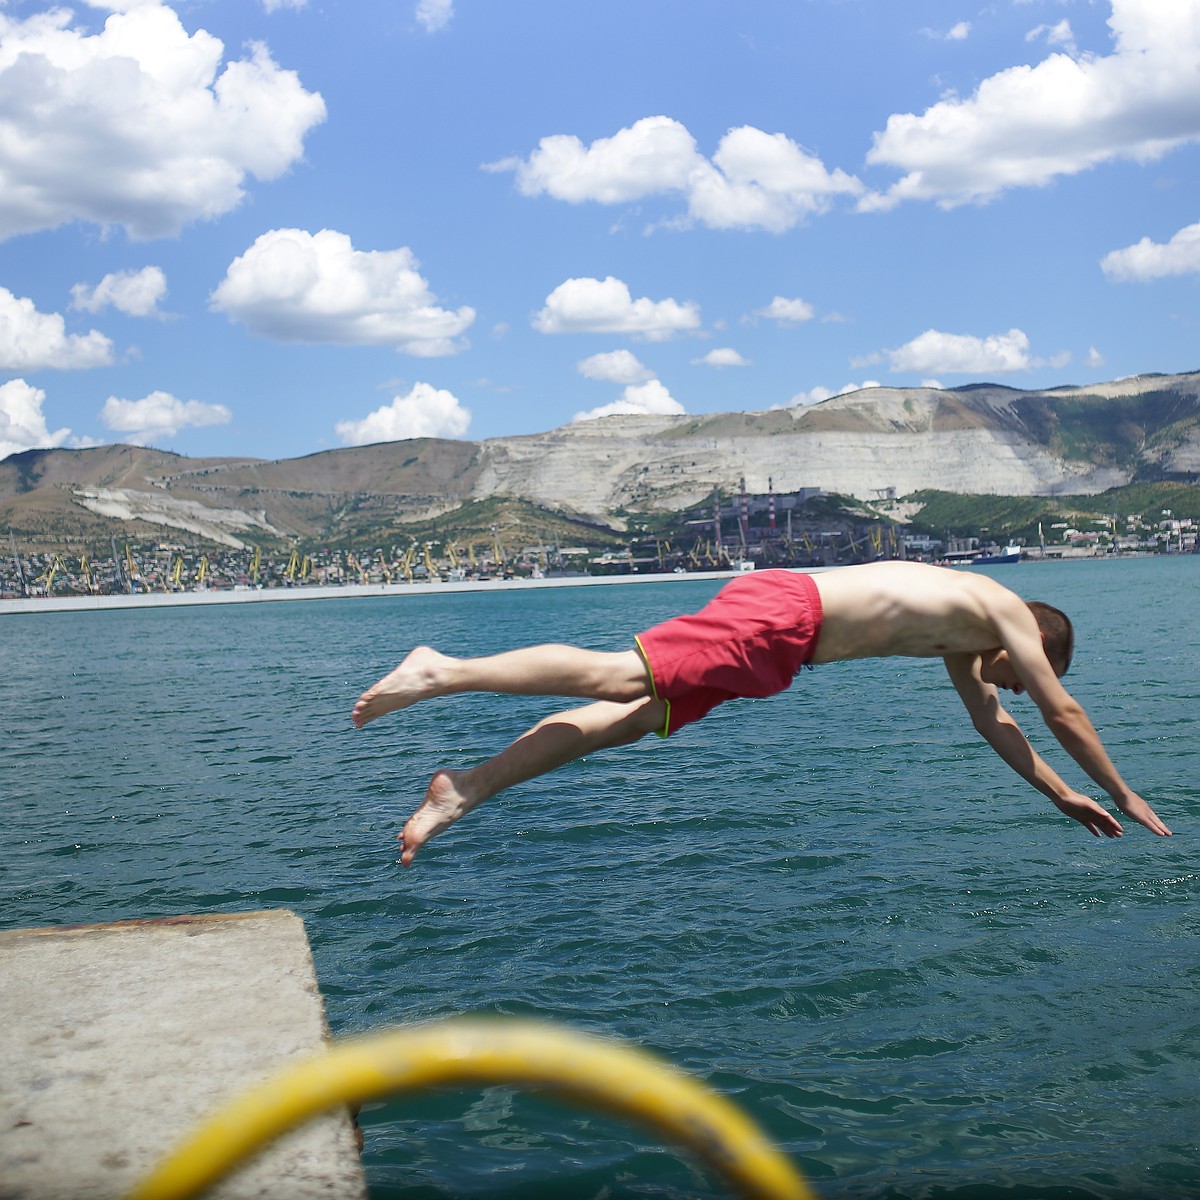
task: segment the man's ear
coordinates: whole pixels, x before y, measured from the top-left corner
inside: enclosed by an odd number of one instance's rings
[[[981,652],[980,657],[981,668],[989,669],[998,664],[1005,664],[1008,660],[1008,655],[1006,650],[1002,648],[996,648]]]

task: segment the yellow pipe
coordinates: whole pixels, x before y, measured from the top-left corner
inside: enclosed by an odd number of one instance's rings
[[[651,1126],[668,1139],[685,1145],[741,1195],[756,1200],[814,1200],[813,1193],[789,1161],[738,1108],[688,1076],[630,1047],[535,1022],[464,1019],[406,1028],[340,1044],[321,1057],[298,1064],[229,1103],[191,1135],[132,1192],[127,1200],[186,1200],[199,1194],[280,1134],[329,1108],[375,1100],[399,1091],[445,1086],[489,1086],[518,1083],[545,1090]]]

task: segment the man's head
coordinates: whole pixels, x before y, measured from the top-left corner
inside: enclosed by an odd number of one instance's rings
[[[1052,667],[1060,678],[1065,675],[1070,666],[1074,648],[1074,630],[1071,621],[1061,610],[1040,601],[1030,601],[1026,604],[1036,619],[1041,633],[1044,651]]]

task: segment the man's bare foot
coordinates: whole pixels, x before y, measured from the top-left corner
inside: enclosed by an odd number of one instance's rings
[[[410,866],[418,850],[431,838],[448,828],[477,805],[480,801],[468,799],[461,788],[461,780],[468,773],[440,770],[433,776],[422,804],[409,820],[398,837],[402,847],[401,861],[405,867]]]
[[[429,647],[422,646],[416,648],[390,673],[382,678],[360,696],[352,711],[351,719],[359,729],[374,719],[445,691],[445,666],[451,660]]]

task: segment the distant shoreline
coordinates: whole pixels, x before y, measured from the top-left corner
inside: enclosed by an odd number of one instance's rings
[[[742,573],[734,570],[703,572],[634,574],[591,576],[555,576],[538,579],[482,580],[446,582],[380,584],[349,584],[337,586],[304,585],[287,588],[242,588],[175,592],[122,593],[88,596],[37,597],[0,600],[0,616],[15,614],[36,614],[285,601],[327,600],[390,597],[394,598],[452,594],[474,594],[530,590],[545,588],[598,586],[730,579]]]
[[[737,569],[698,572],[563,576],[532,578],[384,584],[302,585],[293,587],[259,588],[242,587],[169,593],[164,592],[0,599],[0,615],[54,613],[269,602],[491,593],[552,588],[727,580],[743,573]],[[1151,554],[1130,553],[1117,556],[1023,557],[1022,563],[1113,561],[1114,557],[1129,559],[1159,556]],[[797,568],[770,568],[816,573],[839,568],[826,566]],[[978,567],[970,563],[942,564],[952,569]],[[1189,554],[1167,557],[1193,557]]]

